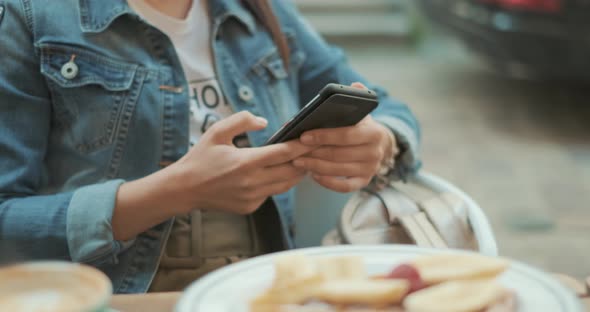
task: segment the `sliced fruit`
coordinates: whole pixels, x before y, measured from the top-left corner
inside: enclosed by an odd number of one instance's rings
[[[385,276],[385,278],[394,279],[403,279],[409,282],[409,288],[408,292],[411,293],[424,288],[427,286],[423,281],[418,270],[414,266],[407,264],[401,264],[394,268],[389,274]]]
[[[347,256],[349,257],[331,257],[319,258],[316,260],[317,268],[320,273],[325,280],[358,279],[365,279],[368,277],[362,257]]]
[[[404,299],[403,306],[410,312],[471,312],[483,310],[502,298],[506,291],[500,284],[492,280],[465,280],[463,281],[451,281],[432,286],[409,295]]]
[[[280,257],[275,260],[275,276],[273,285],[273,289],[277,290],[284,288],[290,288],[303,285],[304,286],[310,283],[316,283],[322,278],[315,262],[312,258],[299,254],[294,254],[292,255]]]
[[[312,260],[314,259],[298,254],[276,258],[275,263],[275,277],[272,287],[265,293],[256,298],[253,304],[260,306],[279,304],[296,304],[305,302],[313,297],[316,287],[322,283],[323,279],[318,270],[316,263]]]
[[[509,265],[509,261],[499,258],[494,258],[476,254],[447,254],[443,255],[431,255],[419,258],[410,263],[417,268],[422,279],[427,285],[430,285],[453,280],[466,280],[492,278],[497,276],[506,270]]]
[[[383,280],[352,280],[334,280],[325,282],[317,288],[316,298],[322,301],[338,305],[359,304],[363,304],[371,306],[382,306],[400,303],[402,299],[407,292],[409,285],[407,281],[403,280],[381,279]]]

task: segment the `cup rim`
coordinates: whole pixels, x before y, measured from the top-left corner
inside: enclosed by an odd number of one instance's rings
[[[112,284],[109,278],[101,271],[89,265],[65,261],[55,260],[45,260],[41,261],[34,261],[11,264],[6,266],[0,267],[0,281],[4,281],[9,272],[16,270],[22,270],[42,272],[62,272],[67,270],[70,274],[74,274],[84,278],[90,279],[96,282],[97,287],[96,296],[92,296],[88,304],[85,308],[88,312],[100,311],[100,310],[108,307],[112,293]]]

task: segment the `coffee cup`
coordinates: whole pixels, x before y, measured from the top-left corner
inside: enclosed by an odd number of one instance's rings
[[[31,262],[7,266],[0,268],[0,311],[25,312],[33,311],[54,312],[107,312],[112,292],[112,285],[107,276],[100,271],[90,266],[68,262],[54,261],[43,261],[39,262]]]

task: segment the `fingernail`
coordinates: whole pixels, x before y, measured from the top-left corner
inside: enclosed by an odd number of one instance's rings
[[[267,125],[268,121],[265,118],[261,117],[256,117],[257,120],[259,124],[263,125]]]
[[[366,87],[363,83],[359,82],[355,82],[351,84],[351,86],[357,88],[362,89],[366,89]]]
[[[300,138],[302,143],[307,144],[312,144],[314,143],[314,139],[312,135],[308,134],[305,134]]]
[[[304,167],[304,161],[299,159],[297,159],[293,161],[293,165],[296,167]]]

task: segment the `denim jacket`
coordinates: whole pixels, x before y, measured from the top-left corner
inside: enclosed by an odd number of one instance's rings
[[[28,259],[61,259],[90,264],[103,270],[111,279],[116,293],[145,292],[158,266],[160,256],[171,226],[171,221],[156,226],[128,242],[113,240],[111,220],[118,187],[124,182],[146,176],[175,161],[187,152],[189,141],[188,85],[176,53],[168,37],[135,14],[124,0],[0,0],[0,142],[0,240]],[[417,122],[406,106],[388,97],[384,90],[369,83],[348,65],[341,50],[327,44],[301,17],[291,1],[273,0],[273,7],[290,47],[290,64],[284,66],[271,37],[239,0],[210,0],[211,44],[216,72],[224,94],[234,111],[246,110],[269,119],[268,128],[247,135],[254,146],[260,145],[328,82],[347,84],[360,80],[379,94],[380,104],[372,116],[393,130],[404,152],[397,158],[396,177],[418,169],[417,151],[419,134]],[[292,248],[293,191],[273,197],[288,244]]]

